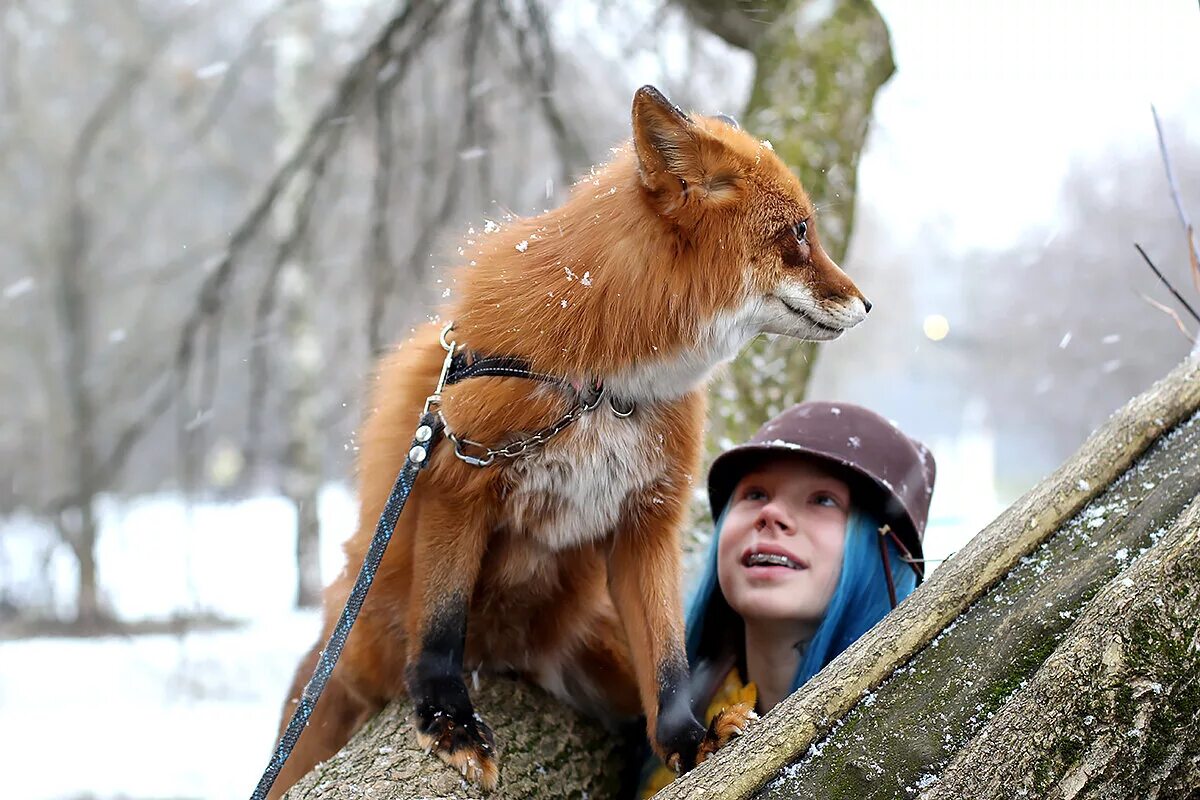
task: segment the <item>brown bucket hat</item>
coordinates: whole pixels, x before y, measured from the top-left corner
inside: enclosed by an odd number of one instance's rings
[[[849,470],[856,503],[879,509],[884,521],[889,524],[916,559],[923,558],[922,542],[936,475],[936,466],[932,454],[922,443],[909,437],[879,414],[854,404],[822,401],[808,401],[793,406],[765,423],[749,441],[726,451],[715,459],[708,472],[708,494],[714,519],[720,515],[738,481],[754,462],[768,454],[797,453],[830,461]]]

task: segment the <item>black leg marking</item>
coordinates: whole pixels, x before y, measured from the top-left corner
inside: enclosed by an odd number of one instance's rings
[[[419,653],[408,669],[407,683],[415,709],[418,740],[423,747],[460,771],[471,780],[489,789],[494,788],[498,775],[494,738],[491,730],[474,711],[462,676],[466,621],[466,601],[460,597],[454,597],[434,617],[422,641]]]
[[[681,654],[664,662],[659,668],[659,706],[656,730],[657,743],[666,757],[667,763],[682,772],[695,767],[698,748],[705,735],[705,728],[696,718],[691,707],[689,675],[685,658]]]

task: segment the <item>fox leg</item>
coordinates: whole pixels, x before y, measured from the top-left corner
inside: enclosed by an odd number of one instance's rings
[[[685,653],[679,581],[681,556],[677,533],[682,516],[682,501],[657,503],[648,498],[629,512],[626,523],[615,534],[608,565],[609,590],[628,639],[643,710],[647,717],[647,735],[656,752],[668,765],[683,771],[695,766],[698,748],[705,735],[705,728],[695,717],[691,709],[688,666]]]
[[[405,674],[408,690],[415,709],[418,743],[486,789],[495,788],[499,776],[493,733],[473,709],[462,674],[468,606],[486,548],[487,530],[484,520],[472,517],[440,497],[423,500],[414,549],[412,594],[408,620],[410,650]]]
[[[553,669],[544,669],[526,676],[553,694],[565,693],[564,699],[586,713],[607,723],[617,724],[635,719],[642,713],[639,691],[623,629],[613,610],[609,607],[604,614],[579,623],[587,632],[586,637],[566,657],[555,664]]]
[[[313,711],[308,724],[303,731],[287,761],[277,777],[268,796],[268,800],[276,800],[318,763],[334,755],[367,720],[383,706],[363,698],[346,683],[340,670],[335,669]],[[317,643],[299,665],[284,705],[280,729],[281,736],[290,721],[298,701],[312,676],[323,647],[323,641]]]

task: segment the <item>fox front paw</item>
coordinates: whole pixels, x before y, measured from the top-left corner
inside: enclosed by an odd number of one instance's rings
[[[698,748],[696,762],[700,764],[733,739],[743,734],[758,717],[750,703],[739,703],[722,709],[712,720]]]
[[[675,725],[664,724],[665,720],[660,719],[658,734],[658,750],[667,766],[678,774],[688,771],[696,765],[697,750],[705,734],[705,730],[701,724],[692,717],[677,720]]]
[[[456,718],[441,710],[418,715],[416,735],[418,742],[427,754],[433,752],[444,762],[458,771],[468,780],[489,791],[496,788],[498,781],[498,766],[493,733],[477,714]]]

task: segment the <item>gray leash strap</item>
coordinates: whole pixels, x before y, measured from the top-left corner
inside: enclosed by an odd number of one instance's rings
[[[442,435],[442,425],[438,414],[430,411],[428,402],[422,415],[406,461],[398,476],[382,513],[360,571],[339,619],[298,702],[297,708],[280,739],[267,767],[250,799],[264,800],[294,748],[310,717],[340,656],[349,633],[361,609],[415,480],[423,468],[429,463],[432,450]]]

